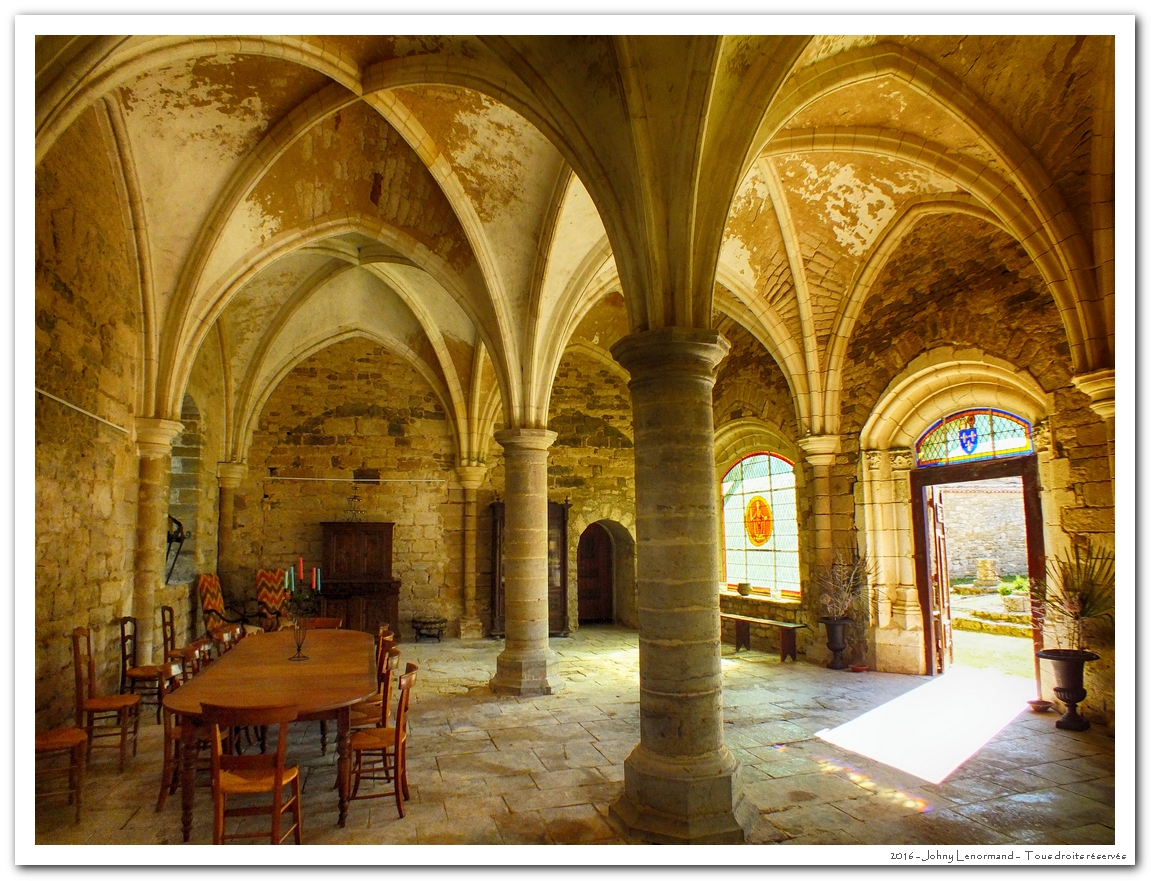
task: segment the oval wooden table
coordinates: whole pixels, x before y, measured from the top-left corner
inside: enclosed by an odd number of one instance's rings
[[[337,719],[337,764],[339,803],[339,826],[345,826],[350,776],[350,706],[376,693],[375,644],[371,634],[347,630],[309,630],[302,652],[309,660],[289,661],[295,650],[292,632],[288,631],[249,634],[232,649],[164,699],[164,706],[178,715],[194,718],[200,714],[202,702],[235,706],[296,705],[302,721]],[[183,841],[190,839],[194,793],[194,770],[197,748],[190,723],[182,726],[182,761],[181,778]]]

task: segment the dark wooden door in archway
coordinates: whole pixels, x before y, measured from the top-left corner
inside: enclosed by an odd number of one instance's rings
[[[579,541],[577,552],[578,594],[578,619],[580,623],[609,622],[613,620],[613,589],[612,548],[610,536],[604,528],[593,523],[584,532]]]

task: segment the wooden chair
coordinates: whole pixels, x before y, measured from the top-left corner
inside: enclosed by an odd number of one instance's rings
[[[141,665],[137,664],[137,619],[132,616],[125,616],[120,619],[121,664],[119,694],[136,694],[138,686],[145,686],[145,691],[141,698],[142,704],[156,705],[156,722],[160,723],[159,666],[151,664]]]
[[[408,662],[405,673],[398,678],[399,695],[394,726],[387,725],[387,704],[382,707],[379,727],[361,729],[351,732],[350,747],[352,754],[352,790],[349,799],[365,799],[394,795],[399,816],[403,818],[405,814],[404,801],[410,798],[406,769],[407,715],[411,691],[416,679],[417,665]],[[359,795],[360,784],[365,780],[392,783],[392,789]]]
[[[220,629],[230,624],[237,624],[242,625],[248,622],[247,616],[235,613],[230,616],[225,613],[221,584],[218,575],[214,573],[200,573],[197,579],[197,587],[201,602],[205,629],[207,633]]]
[[[197,670],[198,651],[190,645],[182,647],[177,647],[174,620],[174,609],[170,606],[160,606],[162,634],[164,653],[164,663],[170,663],[175,662],[181,664],[181,679],[186,682]]]
[[[217,657],[221,657],[233,648],[245,635],[242,625],[231,625],[211,630],[210,633]]]
[[[270,836],[271,844],[280,844],[292,833],[296,844],[301,844],[300,779],[298,767],[284,767],[289,725],[298,715],[296,707],[232,707],[203,703],[201,707],[203,721],[208,727],[211,746],[211,763],[214,811],[213,844],[222,844],[230,840]],[[274,754],[237,755],[229,749],[232,733],[237,727],[278,725],[277,747]],[[226,833],[225,822],[228,817],[261,815],[271,815],[271,831]],[[229,809],[226,802],[230,796],[270,793],[271,804],[246,805]],[[291,809],[294,821],[286,831],[282,827],[283,815]],[[283,792],[285,786],[291,786],[291,795],[284,801]]]
[[[391,700],[392,683],[399,665],[400,649],[393,645],[385,648],[383,652],[377,655],[377,680],[379,688],[376,695],[353,705],[350,709],[351,713],[351,728],[377,727],[382,719],[386,719]]]
[[[259,569],[256,573],[256,595],[260,625],[265,632],[271,632],[280,629],[288,601],[287,593],[284,587],[285,569]]]
[[[35,775],[37,782],[67,776],[68,784],[67,790],[49,789],[36,791],[36,798],[57,798],[66,794],[68,804],[75,804],[75,823],[80,821],[86,747],[88,740],[86,732],[76,727],[67,727],[38,732],[35,737],[36,768]],[[65,753],[69,755],[68,765],[63,766],[55,763],[51,757]]]
[[[140,694],[99,695],[96,687],[95,664],[92,652],[91,633],[86,627],[76,627],[73,632],[73,655],[75,674],[76,712],[76,727],[84,729],[88,739],[86,760],[90,762],[95,739],[119,735],[119,769],[123,771],[127,753],[128,732],[131,725],[133,757],[137,753],[138,741]]]

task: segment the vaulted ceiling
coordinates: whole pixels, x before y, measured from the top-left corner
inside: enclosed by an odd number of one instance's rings
[[[884,272],[892,257],[945,274],[953,251],[947,217],[959,215],[989,234],[1004,262],[1028,266],[1059,306],[1077,372],[1112,366],[1113,47],[1109,37],[914,36],[812,37],[247,37],[131,36],[36,38],[36,150],[40,162],[81,118],[95,114],[104,138],[85,147],[117,169],[139,282],[146,414],[175,418],[194,363],[211,346],[223,366],[231,455],[241,459],[269,388],[301,359],[352,333],[375,338],[416,365],[445,403],[463,462],[482,460],[493,423],[545,425],[552,376],[570,341],[602,351],[627,332],[665,326],[710,327],[721,315],[746,327],[781,366],[806,433],[836,431],[840,368],[862,306],[877,289],[904,281]]]

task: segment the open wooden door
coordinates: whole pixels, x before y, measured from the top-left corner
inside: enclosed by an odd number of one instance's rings
[[[946,543],[946,529],[942,487],[931,486],[926,489],[926,507],[930,580],[931,584],[934,643],[935,673],[944,673],[953,661],[953,646],[950,601],[950,589]]]
[[[593,523],[585,531],[581,537],[577,548],[578,596],[578,619],[580,623],[609,622],[613,620],[613,583],[611,538],[603,527]]]

